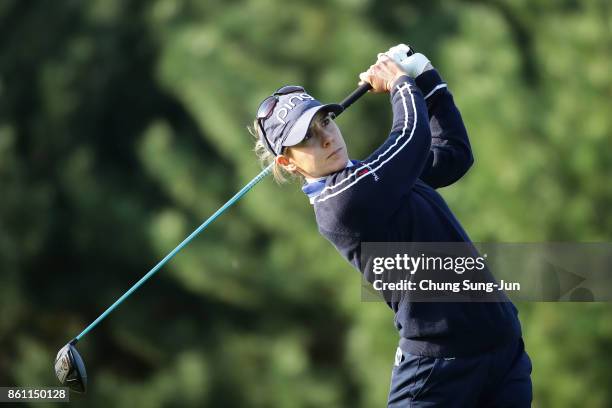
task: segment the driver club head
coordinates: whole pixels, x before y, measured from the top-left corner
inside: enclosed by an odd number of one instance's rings
[[[84,363],[75,346],[74,345],[75,341],[72,341],[59,350],[55,362],[55,373],[61,384],[68,386],[73,391],[85,394],[87,386],[87,376]]]

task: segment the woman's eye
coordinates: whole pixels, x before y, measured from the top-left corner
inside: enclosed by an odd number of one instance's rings
[[[329,125],[330,121],[330,119],[329,118],[325,118],[322,123],[323,126],[325,127]]]

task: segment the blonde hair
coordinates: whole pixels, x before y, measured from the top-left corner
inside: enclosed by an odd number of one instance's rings
[[[264,136],[261,133],[261,129],[258,123],[257,119],[255,119],[252,126],[247,128],[250,134],[256,139],[255,144],[254,151],[263,169],[264,168],[273,163],[272,173],[274,178],[277,183],[282,184],[297,179],[303,182],[304,178],[299,172],[292,173],[288,171],[276,162],[276,157],[268,148],[262,140]],[[322,117],[330,115],[332,119],[336,116],[332,113],[321,110],[313,118],[309,127],[309,131],[313,132],[317,132],[320,126],[319,121]],[[283,154],[289,156],[290,156],[290,151],[288,147]]]
[[[279,184],[287,183],[289,181],[296,178],[296,175],[288,171],[276,162],[276,157],[268,148],[262,140],[263,136],[257,120],[255,118],[252,127],[247,127],[249,132],[255,139],[254,151],[262,167],[265,168],[271,164],[273,164],[272,173],[274,180]]]

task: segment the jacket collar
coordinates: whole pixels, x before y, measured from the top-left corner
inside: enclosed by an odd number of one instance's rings
[[[321,191],[325,188],[326,182],[328,176],[315,179],[308,179],[302,187],[303,192],[307,195],[311,204],[315,204],[314,203],[315,198],[321,193]],[[349,160],[345,168],[349,168],[354,166],[357,161]]]

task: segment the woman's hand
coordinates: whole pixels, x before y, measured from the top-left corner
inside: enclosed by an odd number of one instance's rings
[[[404,71],[412,78],[416,78],[424,72],[433,68],[428,58],[424,55],[419,53],[414,53],[408,45],[403,44],[399,44],[390,48],[385,54],[401,66]]]
[[[359,84],[368,83],[372,86],[371,92],[378,93],[389,92],[392,85],[399,77],[407,74],[404,70],[386,54],[379,53],[377,62],[369,68],[366,72],[362,72],[359,76],[360,80],[361,80]]]

